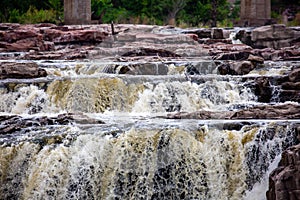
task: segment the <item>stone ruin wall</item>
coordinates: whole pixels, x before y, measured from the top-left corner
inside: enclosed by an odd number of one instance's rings
[[[66,25],[77,24],[77,25],[84,24],[90,24],[91,22],[91,0],[64,0],[64,21]]]
[[[241,3],[241,11],[240,15],[241,19],[241,25],[248,26],[259,26],[267,24],[270,21],[271,17],[271,1],[269,0],[242,0]]]

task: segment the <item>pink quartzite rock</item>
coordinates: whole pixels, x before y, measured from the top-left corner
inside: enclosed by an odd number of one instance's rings
[[[43,77],[47,76],[47,72],[43,69],[39,68],[39,66],[35,63],[17,63],[10,62],[6,63],[1,63],[0,68],[0,79],[13,78],[19,79],[30,78],[34,78]]]
[[[266,194],[268,200],[298,200],[300,196],[300,144],[298,144],[289,148],[282,153],[282,157],[278,167],[270,174],[269,181],[269,189]]]

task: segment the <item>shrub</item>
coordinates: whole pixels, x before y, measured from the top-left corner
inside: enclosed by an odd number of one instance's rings
[[[20,16],[18,20],[19,20],[20,23],[30,24],[46,22],[53,23],[57,23],[56,14],[57,13],[53,10],[52,9],[48,10],[42,10],[44,9],[39,10],[34,7],[35,6],[30,6],[30,7],[27,12]]]

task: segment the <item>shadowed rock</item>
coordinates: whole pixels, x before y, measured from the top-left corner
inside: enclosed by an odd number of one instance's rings
[[[26,118],[16,115],[4,115],[0,116],[0,134],[11,134],[24,128],[33,127],[52,125],[66,125],[75,123],[80,124],[104,124],[104,122],[100,120],[93,119],[83,114],[77,113],[78,114],[72,113],[67,113],[65,114],[61,114],[56,117],[49,117],[45,116]]]
[[[300,184],[299,186],[300,180],[300,144],[298,144],[289,148],[282,153],[282,157],[278,167],[270,174],[269,181],[269,189],[266,194],[268,200],[272,200],[276,199],[276,200],[299,199],[300,193]]]
[[[299,67],[294,67],[290,73],[286,76],[283,77],[278,80],[278,84],[281,86],[281,90],[279,96],[281,102],[286,101],[293,101],[300,102],[300,67],[298,66]]]
[[[0,66],[0,79],[14,78],[17,79],[34,78],[43,77],[47,76],[47,72],[44,69],[40,68],[39,67],[36,63],[20,63],[8,62],[6,63],[1,63]]]
[[[169,57],[180,57],[179,55],[167,50],[161,49],[155,49],[145,48],[141,48],[136,50],[130,51],[122,55],[123,56],[127,57],[144,56],[152,56]]]
[[[209,111],[200,111],[189,113],[181,113],[171,114],[167,115],[167,118],[172,119],[299,119],[300,117],[300,105],[296,104],[285,104],[281,105],[262,105],[236,111],[213,112]]]

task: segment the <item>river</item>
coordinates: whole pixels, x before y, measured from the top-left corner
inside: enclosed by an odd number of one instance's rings
[[[6,79],[0,81],[0,118],[6,116],[18,116],[20,120],[34,119],[45,116],[55,118],[62,114],[68,113],[89,118],[88,122],[44,125],[32,124],[8,134],[0,134],[0,199],[189,199],[231,199],[248,199],[263,200],[268,187],[268,174],[277,167],[282,151],[296,143],[297,138],[295,127],[300,123],[298,119],[283,120],[267,119],[168,119],[166,115],[180,112],[187,113],[199,111],[219,112],[234,111],[260,105],[277,105],[296,102],[278,102],[279,87],[274,86],[270,103],[258,102],[255,92],[251,86],[254,79],[263,75],[278,76],[287,72],[296,61],[276,62],[265,62],[265,68],[252,71],[250,74],[233,76],[218,74],[214,60],[206,57],[194,57],[192,58],[144,61],[119,62],[93,58],[75,61],[57,60],[45,60],[33,61],[48,72],[48,77],[31,79]],[[187,69],[197,70],[197,73],[191,73]],[[128,73],[118,73],[126,69]],[[28,62],[22,59],[16,62]],[[99,120],[103,123],[93,123]]]

